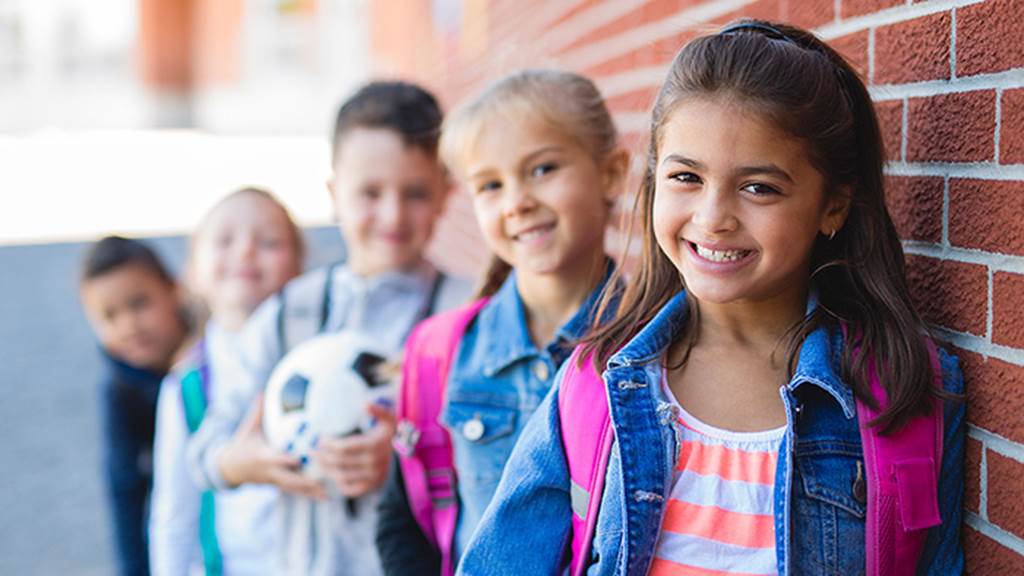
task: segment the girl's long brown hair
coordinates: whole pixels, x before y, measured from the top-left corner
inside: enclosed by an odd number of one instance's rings
[[[810,275],[818,294],[818,308],[791,329],[787,343],[787,366],[792,377],[801,344],[810,333],[821,327],[838,328],[840,320],[846,324],[850,335],[842,353],[842,375],[858,397],[874,408],[879,406],[868,389],[869,359],[887,392],[889,404],[874,422],[885,434],[896,429],[913,415],[930,411],[932,394],[947,396],[933,386],[934,373],[925,340],[927,329],[912,304],[905,278],[902,246],[885,204],[883,181],[884,149],[877,119],[868,91],[854,70],[839,54],[808,32],[791,26],[747,19],[725,33],[697,38],[684,46],[676,56],[653,107],[647,161],[634,209],[640,219],[641,260],[635,275],[628,280],[623,294],[605,293],[595,318],[613,318],[595,326],[584,340],[583,359],[592,352],[599,367],[632,338],[684,285],[679,272],[657,244],[652,226],[658,144],[662,126],[680,101],[694,97],[735,99],[769,119],[781,130],[807,143],[811,162],[824,176],[826,195],[849,194],[851,207],[845,225],[832,239],[820,235],[813,246]],[[691,335],[699,317],[699,304],[688,294],[690,313],[682,335]],[[873,354],[853,354],[856,348]]]

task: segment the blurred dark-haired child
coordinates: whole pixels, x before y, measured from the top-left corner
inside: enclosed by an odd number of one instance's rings
[[[240,367],[231,375],[239,392],[230,401],[211,405],[199,430],[189,440],[187,459],[196,481],[203,489],[228,489],[247,484],[274,484],[282,490],[279,502],[279,558],[273,574],[376,576],[382,572],[374,541],[378,492],[387,477],[395,419],[388,408],[372,404],[366,407],[378,424],[365,432],[342,438],[320,438],[312,455],[328,479],[322,483],[303,475],[301,457],[273,448],[262,435],[260,395],[274,367],[290,349],[322,332],[354,331],[373,339],[376,345],[398,357],[410,329],[427,314],[453,307],[470,295],[470,284],[442,274],[423,256],[435,224],[444,209],[449,183],[436,154],[442,115],[435,98],[421,87],[401,82],[374,82],[357,91],[339,110],[333,133],[332,177],[327,185],[349,257],[345,263],[312,270],[290,282],[280,293],[268,299],[253,314],[240,335]]]
[[[187,337],[188,329],[178,285],[153,250],[143,242],[110,235],[93,244],[85,255],[79,287],[83,308],[101,347],[105,365],[102,387],[103,462],[114,530],[119,573],[125,576],[149,574],[146,538],[146,511],[152,476],[152,448],[159,384],[170,368],[177,352]]]

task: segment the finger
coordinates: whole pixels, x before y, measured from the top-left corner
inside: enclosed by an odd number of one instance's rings
[[[365,407],[368,414],[376,421],[377,425],[375,429],[382,429],[387,432],[389,438],[393,434],[396,427],[396,416],[394,412],[390,407],[377,403],[370,403]]]

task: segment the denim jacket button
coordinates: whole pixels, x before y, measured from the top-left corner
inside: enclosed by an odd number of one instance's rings
[[[857,464],[857,475],[852,485],[852,492],[855,500],[861,504],[865,504],[867,500],[866,483],[864,478],[862,462],[858,461]]]
[[[533,368],[533,373],[536,378],[542,382],[546,382],[550,375],[550,370],[546,362],[542,360],[539,360],[534,363]]]
[[[483,436],[485,431],[485,427],[479,416],[475,416],[474,418],[464,423],[462,430],[463,436],[468,440],[472,442],[480,440]]]

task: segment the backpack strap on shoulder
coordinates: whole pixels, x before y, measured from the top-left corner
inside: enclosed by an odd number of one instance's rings
[[[180,389],[186,423],[190,435],[194,434],[200,427],[208,406],[210,396],[209,383],[210,379],[209,362],[205,340],[201,340],[190,353],[188,365],[180,381]],[[223,569],[223,562],[216,533],[215,504],[213,490],[204,490],[201,496],[199,522],[199,539],[203,557],[205,573],[210,576],[221,576]]]
[[[858,399],[857,406],[867,479],[867,507],[865,541],[867,576],[893,576],[914,573],[925,543],[928,529],[941,523],[938,505],[938,480],[942,464],[944,420],[942,403],[936,398],[930,413],[914,417],[894,433],[882,437],[878,428],[869,424],[888,406],[888,396],[874,368],[873,360],[868,352],[869,389],[879,405],[876,411]],[[935,345],[930,339],[926,340],[936,384],[941,389],[941,370]],[[843,326],[844,337],[847,329]]]
[[[431,317],[415,327],[407,340],[396,409],[398,422],[393,446],[398,454],[410,509],[422,531],[442,554],[442,576],[454,573],[452,547],[458,513],[454,459],[450,437],[437,420],[442,410],[447,379],[461,339],[469,325],[489,299],[482,298],[464,307]]]
[[[608,399],[603,380],[594,366],[593,355],[588,355],[579,366],[581,348],[577,347],[566,361],[566,368],[559,392],[558,407],[562,440],[570,475],[570,493],[572,509],[572,530],[570,575],[582,575],[586,568],[599,510],[610,453],[614,440],[609,411]]]
[[[339,264],[335,263],[330,265],[312,270],[295,281],[289,283],[278,294],[280,305],[277,320],[277,334],[280,349],[284,354],[300,343],[323,331],[326,325],[331,307],[331,298],[334,273]]]

